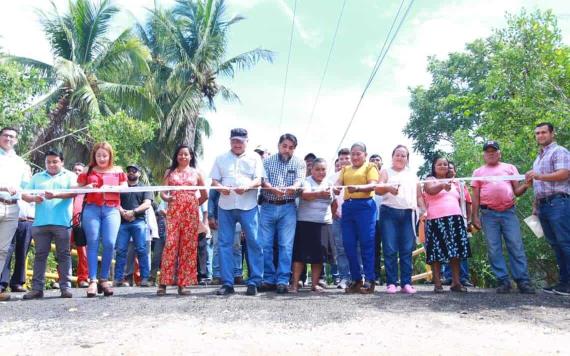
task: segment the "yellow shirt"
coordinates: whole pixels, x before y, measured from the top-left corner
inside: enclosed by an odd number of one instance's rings
[[[352,166],[343,167],[340,175],[343,185],[366,185],[370,180],[379,181],[379,173],[376,167],[371,162],[367,162],[358,168],[355,168]],[[349,193],[347,189],[345,189],[344,196],[344,200],[353,199],[364,199],[369,198],[374,196],[374,191],[368,192],[359,192]]]

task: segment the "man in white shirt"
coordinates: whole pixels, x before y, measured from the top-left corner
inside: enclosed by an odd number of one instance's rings
[[[246,295],[256,295],[262,280],[263,268],[263,254],[261,245],[258,239],[258,230],[259,212],[257,204],[257,189],[261,183],[261,179],[264,175],[263,165],[259,155],[253,152],[246,152],[248,137],[247,130],[240,128],[231,130],[230,141],[231,147],[230,151],[217,157],[211,172],[212,184],[221,194],[218,204],[218,232],[222,287],[215,293],[219,295],[228,295],[234,293],[234,267],[233,248],[236,223],[240,223],[245,234],[250,266]]]
[[[24,160],[15,153],[13,148],[17,143],[17,129],[6,127],[0,130],[0,173],[0,208],[0,266],[4,266],[6,262],[8,250],[18,225],[19,209],[17,203],[18,197],[17,190],[26,186],[30,180],[31,176],[31,170]],[[10,299],[10,295],[6,292],[0,292],[0,301],[5,301]]]

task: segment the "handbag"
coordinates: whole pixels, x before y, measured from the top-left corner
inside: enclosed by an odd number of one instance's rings
[[[74,243],[75,243],[76,247],[83,247],[87,245],[87,241],[84,229],[82,225],[82,214],[85,207],[86,203],[87,194],[86,193],[83,201],[81,210],[77,214],[73,215],[70,223],[72,231]],[[87,172],[87,176],[92,171],[90,166]]]

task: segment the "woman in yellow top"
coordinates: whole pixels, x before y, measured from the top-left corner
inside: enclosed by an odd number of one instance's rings
[[[340,171],[336,186],[347,186],[344,192],[344,201],[342,209],[342,217],[341,221],[343,244],[349,265],[352,281],[345,290],[348,293],[373,293],[376,278],[374,267],[375,243],[375,227],[376,205],[373,199],[375,186],[379,178],[379,173],[375,165],[367,162],[366,146],[358,141],[351,146],[351,165],[345,167]],[[357,254],[357,246],[359,242],[360,250],[365,277],[365,283],[362,282]]]

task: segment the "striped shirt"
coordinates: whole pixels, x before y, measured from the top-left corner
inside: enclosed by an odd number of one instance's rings
[[[540,153],[533,163],[533,171],[539,174],[549,174],[562,169],[570,170],[570,151],[554,142],[541,149]],[[553,182],[549,181],[533,180],[533,186],[535,197],[539,199],[547,197],[559,193],[570,194],[570,177],[565,180]]]
[[[274,154],[264,160],[263,163],[266,175],[266,180],[274,187],[289,187],[297,183],[301,183],[305,179],[306,166],[304,161],[297,157],[293,156],[287,161],[282,160],[280,154]],[[287,200],[296,198],[299,194],[287,194],[282,197],[278,197],[267,190],[262,190],[263,197],[265,201]]]

